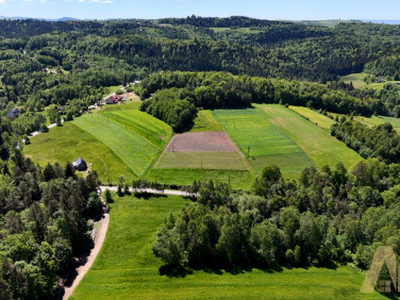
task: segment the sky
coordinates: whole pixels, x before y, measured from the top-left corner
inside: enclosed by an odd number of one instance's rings
[[[267,0],[0,0],[0,16],[13,17],[25,17],[57,19],[63,17],[71,17],[81,19],[107,19],[124,18],[153,19],[169,17],[186,17],[192,15],[207,17],[211,16],[215,17],[244,16],[262,19],[279,20],[315,20],[338,19],[347,20],[352,19],[363,20],[367,19],[384,20],[400,20],[400,0],[386,0],[381,2],[376,0]]]

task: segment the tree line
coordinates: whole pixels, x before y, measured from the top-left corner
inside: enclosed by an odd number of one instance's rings
[[[140,84],[135,86],[136,93],[143,99],[149,98],[143,102],[140,109],[164,121],[173,127],[174,131],[180,132],[191,127],[196,114],[196,109],[209,109],[250,107],[252,103],[278,103],[288,105],[306,106],[344,114],[350,113],[368,115],[375,113],[387,116],[388,112],[381,100],[370,99],[362,101],[342,91],[328,88],[324,85],[313,83],[253,77],[245,75],[236,76],[229,73],[217,72],[167,72],[154,73],[144,79]]]
[[[354,121],[350,118],[342,117],[339,122],[332,125],[331,130],[331,135],[344,142],[349,147],[356,151],[365,158],[377,158],[381,161],[388,163],[400,163],[400,135],[395,131],[390,123],[386,123],[370,128],[360,123]]]
[[[153,247],[154,254],[162,259],[169,269],[178,270],[183,268],[204,269],[217,271],[222,269],[232,272],[237,272],[244,269],[259,268],[265,270],[279,270],[283,267],[306,267],[310,266],[329,267],[345,264],[364,270],[368,268],[377,246],[384,245],[392,246],[399,255],[399,226],[396,215],[399,208],[399,166],[395,164],[387,165],[373,159],[361,162],[350,172],[340,163],[333,170],[326,166],[319,170],[314,167],[304,169],[299,181],[288,181],[284,180],[277,166],[267,166],[255,182],[252,192],[248,193],[232,192],[227,185],[210,181],[201,183],[197,182],[193,185],[199,196],[195,202],[185,206],[178,215],[169,215],[159,233]]]

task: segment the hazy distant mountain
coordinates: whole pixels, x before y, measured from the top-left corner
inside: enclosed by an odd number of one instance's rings
[[[0,19],[4,19],[19,20],[33,19],[45,21],[80,21],[80,19],[73,18],[69,17],[65,17],[58,19],[54,19],[38,18],[20,17],[12,17],[0,16]]]
[[[364,22],[369,22],[374,23],[385,24],[398,25],[400,24],[400,20],[378,20],[370,19],[361,20]]]

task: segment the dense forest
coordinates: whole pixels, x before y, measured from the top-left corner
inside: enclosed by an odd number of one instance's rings
[[[57,164],[53,165],[49,164],[43,169],[37,166],[29,159],[24,159],[18,151],[12,158],[14,166],[11,170],[4,166],[1,171],[0,183],[0,299],[44,299],[51,296],[59,276],[63,274],[70,264],[72,256],[80,253],[89,239],[87,235],[88,229],[87,220],[101,216],[103,209],[97,191],[98,183],[96,173],[92,172],[86,179],[76,177],[73,167],[68,162],[64,168]]]
[[[256,180],[251,193],[233,193],[227,185],[212,182],[194,183],[190,191],[199,193],[197,200],[192,204],[185,206],[179,215],[169,215],[158,234],[157,240],[153,245],[153,253],[161,258],[170,272],[184,272],[182,268],[213,270],[218,272],[222,269],[235,273],[255,267],[265,270],[279,270],[283,267],[304,267],[313,266],[334,268],[338,265],[345,264],[364,270],[368,268],[377,245],[391,245],[398,256],[400,252],[399,243],[400,239],[398,217],[399,205],[400,169],[398,164],[384,164],[375,159],[360,162],[350,173],[340,162],[334,170],[326,166],[319,170],[314,167],[304,169],[299,181],[284,181],[278,166],[267,166]]]

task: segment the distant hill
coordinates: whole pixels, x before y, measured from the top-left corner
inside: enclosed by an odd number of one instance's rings
[[[62,21],[60,22],[69,21],[82,21],[79,19],[69,17],[65,17],[58,19],[54,19],[38,18],[20,17],[12,17],[0,16],[0,19],[18,20],[23,20],[32,19],[46,21]]]

